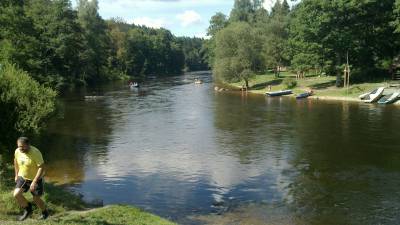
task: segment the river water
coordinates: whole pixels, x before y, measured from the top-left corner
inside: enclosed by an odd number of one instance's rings
[[[38,144],[47,162],[47,177],[49,181],[64,185],[73,191],[82,194],[87,201],[101,201],[105,204],[121,203],[134,205],[182,224],[400,224],[400,107],[356,103],[312,100],[308,99],[299,101],[286,97],[278,98],[227,92],[214,92],[210,73],[195,73],[176,77],[148,80],[138,89],[131,90],[126,84],[118,83],[80,91],[63,96],[60,101],[60,112],[49,123]],[[195,85],[192,80],[199,76],[205,83]]]

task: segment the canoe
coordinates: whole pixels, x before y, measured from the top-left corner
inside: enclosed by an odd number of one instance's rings
[[[391,94],[390,94],[383,97],[377,102],[380,104],[390,104],[396,101],[400,96],[400,92],[396,92]]]
[[[312,95],[310,92],[304,92],[306,93],[302,93],[296,96],[296,99],[299,99],[306,98]]]
[[[368,96],[363,99],[363,101],[367,103],[371,103],[377,101],[383,94],[385,88],[383,87],[379,87],[379,88],[370,93]]]
[[[267,95],[272,97],[286,95],[292,94],[292,90],[281,90],[283,91],[268,92],[264,93]]]

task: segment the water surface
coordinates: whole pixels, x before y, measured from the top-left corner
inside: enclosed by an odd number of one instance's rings
[[[310,100],[297,101],[291,98],[274,98],[226,92],[214,92],[210,74],[199,73],[169,78],[159,78],[145,82],[140,89],[131,89],[125,84],[117,83],[66,95],[61,100],[60,114],[50,122],[39,144],[48,165],[48,180],[69,186],[72,190],[81,193],[87,201],[100,200],[105,204],[121,203],[134,205],[183,224],[199,223],[232,224],[399,224],[400,187],[400,107],[342,102]],[[201,86],[193,83],[194,77],[199,77],[205,81]]]

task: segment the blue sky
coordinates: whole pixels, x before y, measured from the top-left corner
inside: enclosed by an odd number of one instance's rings
[[[127,22],[157,28],[163,27],[171,31],[175,36],[205,37],[210,18],[217,12],[221,12],[228,16],[233,6],[235,0],[99,0],[99,13],[105,20],[114,17],[118,17],[123,19]],[[265,6],[267,9],[272,5],[275,0],[265,0]]]

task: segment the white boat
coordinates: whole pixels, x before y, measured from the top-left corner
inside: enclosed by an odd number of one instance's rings
[[[395,102],[400,96],[400,92],[396,92],[391,94],[390,94],[383,97],[377,102],[380,104],[390,104]]]
[[[373,91],[369,94],[364,97],[363,100],[363,101],[367,103],[371,103],[377,101],[383,94],[385,88],[383,87],[379,87],[379,88]]]
[[[361,100],[365,100],[369,95],[370,94],[373,92],[374,92],[378,89],[376,89],[371,92],[366,93],[359,95],[359,97]]]

